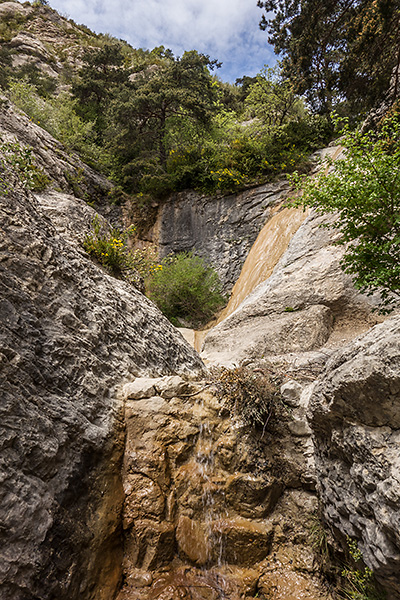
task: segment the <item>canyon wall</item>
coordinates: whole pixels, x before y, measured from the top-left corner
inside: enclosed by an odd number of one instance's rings
[[[78,233],[79,219],[68,225],[69,212],[61,210],[70,204],[81,208],[88,228],[95,212],[84,203],[58,192],[59,213],[50,204],[51,195],[40,203],[11,179],[12,190],[1,196],[0,215],[0,362],[1,366],[0,439],[1,452],[0,475],[0,597],[9,600],[86,599],[110,600],[120,580],[122,559],[121,526],[122,489],[120,467],[124,443],[123,411],[119,388],[125,382],[143,373],[195,372],[202,369],[201,361],[176,330],[146,298],[129,285],[114,278],[92,263],[77,241],[62,235],[67,231]],[[57,215],[62,228],[57,229]]]

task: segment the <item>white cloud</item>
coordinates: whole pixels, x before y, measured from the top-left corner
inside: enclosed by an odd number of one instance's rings
[[[50,5],[61,13],[66,13],[78,23],[82,23],[98,32],[109,33],[117,37],[125,39],[135,47],[151,48],[162,45],[172,49],[178,56],[185,50],[196,49],[224,62],[224,68],[222,72],[231,73],[233,78],[246,74],[250,74],[249,69],[256,72],[267,62],[274,63],[272,50],[267,46],[267,35],[258,28],[261,12],[255,0],[50,0]],[[246,67],[248,71],[241,71],[242,66]]]

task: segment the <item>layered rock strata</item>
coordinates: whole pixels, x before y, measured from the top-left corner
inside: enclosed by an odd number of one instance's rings
[[[192,251],[203,258],[216,269],[225,290],[230,291],[238,278],[242,266],[260,230],[289,190],[289,184],[285,181],[271,183],[236,194],[218,197],[209,197],[193,192],[182,192],[169,199],[167,203],[161,206],[158,221],[156,225],[157,239],[161,256],[179,252]]]
[[[26,116],[22,111],[18,111],[5,96],[0,96],[0,141],[11,142],[18,142],[22,147],[31,149],[36,163],[49,178],[50,187],[64,193],[72,193],[78,197],[86,198],[101,205],[102,211],[111,216],[118,211],[108,206],[105,200],[112,187],[111,183],[103,176],[81,161],[77,154],[68,152],[63,145],[38,125]]]

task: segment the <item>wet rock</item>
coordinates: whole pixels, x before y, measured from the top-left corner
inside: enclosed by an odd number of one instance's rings
[[[135,524],[130,533],[126,547],[125,561],[129,564],[129,568],[138,568],[151,571],[169,563],[173,560],[176,550],[174,526],[166,522],[159,523],[152,520],[135,520]]]
[[[282,483],[270,478],[259,478],[249,475],[241,475],[233,475],[228,481],[226,485],[226,501],[238,514],[244,517],[258,519],[266,516],[272,512],[281,493],[283,487]]]
[[[269,552],[271,547],[273,532],[273,527],[269,524],[262,524],[244,519],[223,519],[207,522],[196,521],[185,517],[180,518],[177,529],[177,539],[180,549],[190,560],[198,565],[203,565],[210,561],[216,564],[229,563],[229,564],[250,566],[265,559]]]
[[[322,591],[318,580],[313,581],[309,578],[301,574],[287,568],[277,568],[272,571],[262,576],[259,581],[258,588],[263,597],[268,598],[272,598],[275,600],[298,600],[299,598],[306,600],[325,600],[331,596],[326,592]]]
[[[234,427],[227,414],[221,416],[219,403],[207,388],[194,396],[168,399],[157,397],[126,402],[127,426],[123,476],[126,493],[125,506],[125,572],[150,569],[153,576],[153,585],[143,588],[126,585],[117,600],[135,599],[152,600],[156,597],[198,599],[221,597],[222,592],[231,600],[239,600],[245,593],[249,597],[257,593],[257,580],[264,572],[265,561],[270,559],[271,553],[286,545],[289,536],[305,550],[301,553],[296,546],[296,563],[292,567],[306,572],[305,582],[315,573],[310,566],[313,554],[305,548],[309,543],[308,517],[316,510],[317,501],[315,493],[303,490],[315,486],[311,475],[309,438],[298,438],[282,427],[278,439],[270,432],[261,441],[255,433]],[[309,398],[302,394],[300,405],[293,411],[303,415]],[[298,486],[294,491],[287,486]],[[172,390],[175,384],[171,379]]]
[[[165,499],[159,485],[150,478],[140,474],[128,474],[124,481],[124,490],[126,499],[124,507],[123,524],[125,529],[129,528],[136,519],[152,518],[160,520],[164,513],[165,505]]]
[[[214,536],[217,532],[222,538],[222,553],[224,558],[228,563],[245,566],[252,566],[256,563],[264,560],[269,553],[271,548],[273,536],[273,526],[269,523],[259,523],[237,518],[235,519],[224,519],[214,524],[213,529]]]
[[[192,562],[200,566],[205,565],[211,558],[212,549],[209,540],[209,533],[207,530],[207,526],[204,522],[196,521],[185,516],[181,516],[178,522],[176,532],[176,537],[179,550]]]
[[[301,226],[293,237],[270,277],[258,285],[235,310],[207,334],[204,343],[202,356],[208,361],[230,366],[246,359],[257,359],[279,355],[288,355],[289,359],[326,346],[329,339],[338,341],[339,331],[342,338],[353,337],[377,322],[371,311],[378,299],[360,295],[354,288],[350,277],[342,271],[340,264],[344,248],[334,245],[336,233],[320,226],[330,220],[312,213]],[[266,246],[263,251],[268,255],[269,250]]]

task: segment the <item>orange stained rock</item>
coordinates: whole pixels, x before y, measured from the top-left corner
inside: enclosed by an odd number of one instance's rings
[[[235,311],[247,296],[262,282],[269,278],[274,268],[286,250],[291,239],[305,219],[308,213],[300,208],[286,207],[274,214],[263,227],[251,249],[243,266],[239,277],[232,291],[231,297],[227,306],[221,313],[217,321],[220,322]]]

